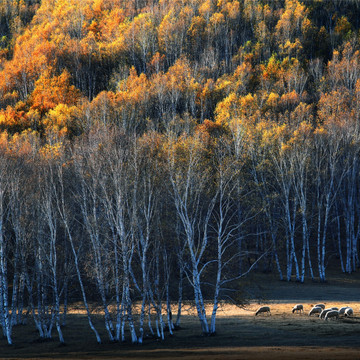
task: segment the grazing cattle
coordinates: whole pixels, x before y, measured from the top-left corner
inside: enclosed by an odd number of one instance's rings
[[[322,312],[322,308],[320,307],[314,306],[316,307],[314,307],[310,310],[309,315],[310,316],[314,314],[320,314]]]
[[[255,316],[256,316],[261,313],[268,313],[271,317],[270,307],[268,306],[265,306],[261,307],[256,311]]]
[[[329,318],[334,318],[338,319],[339,317],[339,311],[337,310],[331,310],[327,312],[325,316],[325,318],[326,322]]]
[[[300,315],[302,311],[303,313],[303,306],[302,304],[298,304],[294,306],[292,310],[292,313],[296,313],[294,312],[296,311],[300,312]]]

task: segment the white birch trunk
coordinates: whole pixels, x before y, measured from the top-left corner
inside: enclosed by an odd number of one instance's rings
[[[66,218],[63,218],[64,223],[71,247],[74,258],[74,262],[77,276],[79,283],[82,296],[88,320],[89,325],[91,329],[94,333],[98,344],[102,343],[101,342],[101,338],[92,321],[90,309],[87,300],[85,289],[83,282],[79,264],[78,255],[76,251],[71,232],[70,231]]]
[[[176,329],[180,327],[181,316],[182,308],[183,288],[183,282],[184,270],[182,265],[180,263],[179,265],[179,275],[178,292],[177,311],[177,315],[175,325]]]
[[[11,318],[9,310],[8,291],[7,265],[6,248],[6,242],[4,238],[3,229],[3,222],[0,217],[0,281],[2,302],[3,322],[3,329],[6,335],[7,341],[9,345],[12,345],[12,329]],[[3,196],[1,196],[0,201],[1,202],[0,207],[0,215],[2,218],[3,210],[2,212],[3,204],[2,206],[3,199],[2,201]]]
[[[89,325],[95,336],[98,344],[102,343],[101,342],[101,338],[93,323],[91,316],[91,312],[88,303],[85,289],[82,278],[79,261],[78,254],[76,250],[74,241],[70,227],[70,224],[68,216],[68,210],[66,207],[65,197],[64,180],[63,168],[61,164],[57,168],[57,174],[59,182],[59,193],[56,198],[57,202],[57,207],[63,224],[65,228],[65,232],[68,238],[73,256],[76,273],[77,278],[79,283],[80,289],[88,320]]]
[[[148,302],[148,328],[150,332],[151,336],[154,336],[154,331],[152,326],[151,313],[151,304],[150,295],[148,295],[147,304]]]
[[[218,303],[219,299],[220,289],[222,270],[223,265],[222,262],[222,254],[223,250],[221,244],[221,239],[218,238],[218,257],[217,268],[216,281],[214,294],[213,301],[213,308],[211,318],[210,330],[210,334],[215,334],[216,332],[216,318],[218,307]]]

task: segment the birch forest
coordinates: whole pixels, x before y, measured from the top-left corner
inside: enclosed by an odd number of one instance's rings
[[[246,297],[241,284],[250,271],[272,273],[282,281],[326,282],[329,263],[337,273],[353,273],[359,269],[360,203],[360,0],[0,0],[0,326],[10,345],[14,326],[30,321],[42,339],[54,337],[64,344],[63,330],[70,304],[80,302],[85,310],[94,341],[126,341],[141,344],[147,332],[163,340],[181,325],[182,302],[191,300],[198,314],[199,334],[215,334],[219,301],[242,303]],[[94,303],[102,311],[107,337],[102,336],[93,320]],[[204,305],[210,302],[213,311],[206,313]]]

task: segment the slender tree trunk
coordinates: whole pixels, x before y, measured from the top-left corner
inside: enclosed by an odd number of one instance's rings
[[[337,217],[336,215],[337,224],[337,233],[338,247],[338,251],[340,262],[342,272],[345,273],[345,269],[344,264],[342,252],[341,233],[341,228],[340,217],[337,205],[336,208]]]
[[[195,299],[195,305],[197,310],[197,314],[200,322],[203,334],[208,335],[209,333],[209,328],[206,316],[205,306],[202,295],[201,291],[200,280],[200,274],[199,274],[197,269],[196,268],[197,265],[193,266],[193,283]]]
[[[177,315],[175,325],[176,329],[180,327],[181,315],[182,307],[183,289],[183,282],[184,270],[182,265],[179,265],[179,275],[178,292],[178,296]]]
[[[283,274],[282,272],[280,263],[277,250],[276,236],[274,232],[272,231],[271,230],[271,235],[273,247],[273,251],[275,259],[277,269],[280,279],[280,281],[283,281]]]
[[[322,264],[321,259],[321,211],[320,206],[322,205],[317,205],[319,206],[318,211],[318,215],[317,234],[317,257],[319,276],[321,282],[322,282],[324,277],[323,272]]]
[[[222,261],[222,254],[223,250],[221,244],[221,240],[222,242],[221,236],[218,236],[218,245],[217,254],[218,252],[217,261],[217,268],[216,279],[214,295],[213,300],[213,307],[211,319],[210,330],[210,334],[215,334],[216,332],[216,318],[218,307],[219,298],[221,282],[222,270],[223,266]],[[219,229],[219,234],[222,234],[222,229]]]
[[[96,339],[99,344],[101,343],[101,339],[99,334],[92,322],[91,314],[87,300],[85,289],[83,282],[79,264],[78,256],[76,251],[72,237],[66,221],[65,225],[73,254],[74,258],[74,262],[77,276],[79,283],[82,296],[88,319],[89,325],[96,337]]]
[[[2,303],[2,307],[0,311],[2,310],[3,316],[3,329],[5,329],[6,338],[9,345],[12,345],[12,327],[10,314],[9,310],[8,291],[7,265],[6,248],[6,241],[4,237],[3,230],[3,222],[0,218],[0,278],[1,294],[0,292]],[[1,217],[3,213],[2,209],[3,205],[1,203],[0,206],[1,207],[0,215]],[[4,201],[0,199],[1,202]]]

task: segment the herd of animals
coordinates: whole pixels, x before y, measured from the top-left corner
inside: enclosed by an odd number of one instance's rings
[[[338,319],[340,315],[347,316],[353,316],[354,312],[352,308],[348,306],[344,306],[339,309],[337,307],[325,308],[325,304],[315,304],[309,312],[308,316],[317,315],[322,319],[327,320],[331,318]],[[261,313],[263,313],[271,315],[270,306],[262,306],[256,311],[255,316]],[[297,304],[292,308],[292,313],[299,312],[300,314],[305,311],[302,304]]]

